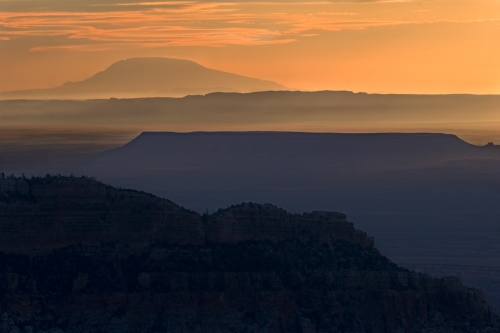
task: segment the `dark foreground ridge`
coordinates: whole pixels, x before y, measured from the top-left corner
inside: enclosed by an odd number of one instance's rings
[[[115,189],[88,178],[62,177],[31,178],[0,178],[0,316],[0,333],[9,332],[500,332],[499,318],[488,306],[481,291],[464,287],[457,278],[434,279],[399,267],[380,254],[373,246],[373,239],[357,229],[340,213],[315,212],[307,214],[290,214],[272,205],[242,204],[202,216],[182,208],[169,201],[142,192]]]

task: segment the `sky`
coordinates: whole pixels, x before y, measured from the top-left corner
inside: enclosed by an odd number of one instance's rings
[[[376,93],[421,93],[432,94],[453,93],[500,94],[500,0],[353,1],[204,1],[64,0],[0,0],[0,91],[56,87],[68,81],[81,81],[119,60],[134,57],[160,56],[193,60],[207,67],[278,82],[292,89],[309,90],[346,90]]]

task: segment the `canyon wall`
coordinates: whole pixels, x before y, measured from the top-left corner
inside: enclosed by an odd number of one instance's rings
[[[50,177],[40,178],[0,178],[0,333],[127,332],[372,332],[471,332],[500,333],[500,319],[480,290],[464,287],[457,277],[434,278],[399,267],[377,251],[371,237],[356,229],[341,213],[317,212],[293,215],[270,204],[262,205],[247,203],[220,210],[213,214],[199,215],[163,199],[142,192],[116,189],[88,178]]]

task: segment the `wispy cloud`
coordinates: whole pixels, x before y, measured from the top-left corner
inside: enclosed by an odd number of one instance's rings
[[[285,37],[279,30],[266,28],[265,26],[249,27],[247,23],[239,23],[229,22],[235,18],[242,19],[241,15],[232,16],[235,9],[221,6],[202,4],[194,4],[183,8],[167,9],[156,9],[149,11],[111,12],[89,12],[83,13],[63,12],[41,13],[0,13],[0,37],[5,38],[17,38],[31,36],[67,36],[68,41],[77,40],[83,41],[83,45],[42,46],[33,48],[32,51],[53,50],[98,50],[112,48],[147,47],[174,45],[251,45],[289,42],[293,40]],[[244,17],[246,22],[254,17]],[[100,42],[104,45],[93,45]]]
[[[214,2],[192,1],[122,1],[112,3],[116,10],[88,11],[34,11],[0,12],[0,40],[6,41],[18,38],[38,36],[43,37],[66,37],[67,42],[62,45],[41,45],[33,47],[30,51],[92,51],[169,46],[211,46],[280,44],[293,42],[298,38],[305,38],[318,35],[322,31],[334,31],[362,29],[373,27],[453,21],[447,19],[400,17],[389,17],[382,15],[376,18],[351,11],[338,11],[336,7],[329,7],[330,2],[319,1],[282,2]],[[104,3],[92,3],[88,6],[110,6],[109,1]],[[313,3],[322,8],[315,11],[308,10]],[[262,5],[269,5],[270,10],[262,10]],[[117,7],[131,8],[126,10],[117,10]],[[281,11],[274,11],[277,5]],[[371,3],[381,1],[367,1]]]

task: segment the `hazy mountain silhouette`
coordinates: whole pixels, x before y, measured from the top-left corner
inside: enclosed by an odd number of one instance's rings
[[[246,92],[276,90],[283,90],[287,88],[274,82],[251,78],[230,73],[207,68],[192,61],[179,59],[156,57],[158,58],[132,58],[116,62],[106,69],[83,81],[77,82],[68,82],[57,88],[20,91],[0,93],[0,99],[80,99],[122,97],[122,98],[164,96],[174,97],[192,94],[204,94],[212,92]]]

